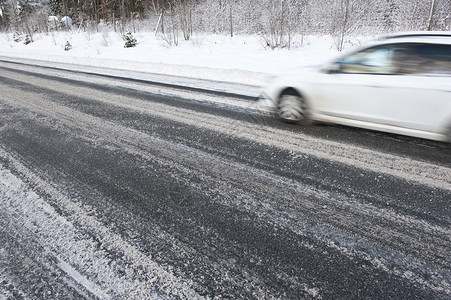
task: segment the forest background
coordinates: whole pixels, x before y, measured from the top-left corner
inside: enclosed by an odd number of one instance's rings
[[[233,35],[238,34],[257,34],[262,36],[268,48],[290,48],[294,37],[313,35],[329,35],[333,37],[338,51],[342,50],[346,35],[377,35],[399,31],[422,30],[451,30],[451,0],[261,0],[88,0],[0,0],[0,31],[13,32],[18,35],[27,35],[32,42],[33,34],[67,29],[67,19],[62,16],[70,16],[71,30],[97,32],[106,27],[122,34],[128,32],[151,31],[162,36],[169,45],[178,45],[179,39],[189,40],[197,32]]]

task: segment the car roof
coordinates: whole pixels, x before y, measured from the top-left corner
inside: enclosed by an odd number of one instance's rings
[[[391,35],[385,36],[376,41],[380,43],[395,42],[424,43],[432,43],[447,44],[451,44],[451,32],[443,31],[421,31],[417,32],[406,32],[396,33]]]
[[[392,34],[389,35],[382,38],[383,39],[389,39],[407,37],[446,37],[451,38],[451,31],[416,31],[414,32],[403,32]]]

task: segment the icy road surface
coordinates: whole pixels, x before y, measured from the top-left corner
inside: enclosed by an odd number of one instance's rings
[[[199,299],[208,298],[264,299],[447,299],[451,293],[451,245],[450,241],[451,151],[446,144],[337,126],[317,125],[304,127],[282,124],[256,101],[212,93],[204,93],[97,76],[5,63],[0,64],[0,299]]]

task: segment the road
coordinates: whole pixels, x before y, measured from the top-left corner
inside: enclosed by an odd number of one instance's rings
[[[141,82],[2,62],[0,66],[0,271],[0,298],[11,299],[192,299],[215,298],[256,299],[449,299],[451,292],[450,218],[451,180],[451,148],[442,143],[332,125],[293,126],[281,123],[255,100],[232,95],[148,84]]]

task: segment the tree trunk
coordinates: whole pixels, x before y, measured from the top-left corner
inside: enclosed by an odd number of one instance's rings
[[[430,10],[428,21],[428,26],[427,30],[430,31],[431,31],[432,27],[433,17],[435,9],[436,4],[436,0],[432,0]]]
[[[233,37],[233,24],[232,11],[232,7],[230,4],[230,36]]]
[[[280,27],[280,34],[278,44],[281,45],[283,37],[283,30],[284,14],[284,0],[281,0],[281,10]]]
[[[345,16],[342,29],[339,45],[339,51],[342,51],[344,43],[344,40],[347,29],[349,17],[349,12],[350,14],[349,7],[349,0],[346,0],[345,5]]]
[[[412,15],[411,24],[410,29],[413,29],[414,27],[414,22],[416,18],[416,16],[418,5],[418,1],[416,1],[414,7]]]

